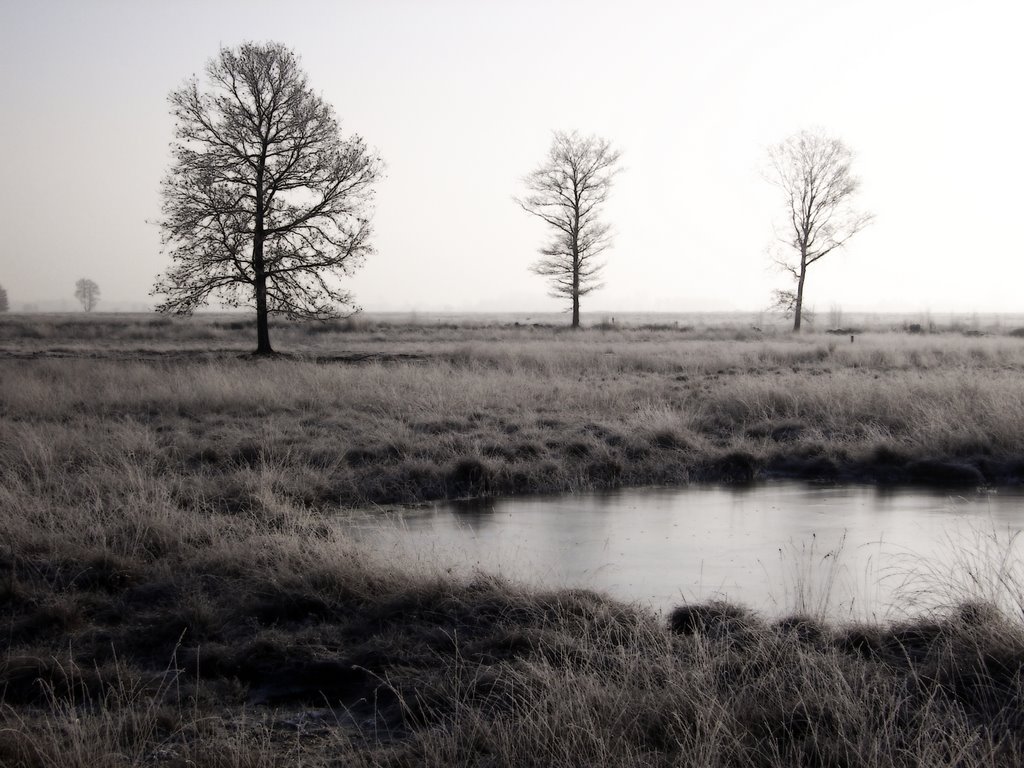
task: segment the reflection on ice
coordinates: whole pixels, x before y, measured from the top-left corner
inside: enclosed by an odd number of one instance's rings
[[[696,487],[677,489],[654,488],[598,493],[461,502],[409,510],[396,516],[358,518],[350,523],[355,535],[378,549],[458,571],[478,569],[532,584],[589,587],[664,610],[681,603],[721,598],[751,606],[767,614],[802,612],[839,618],[888,618],[969,597],[980,597],[985,589],[1005,589],[1012,579],[995,571],[1015,568],[1019,560],[1009,556],[1024,518],[1024,491],[1005,491],[958,496],[916,490],[813,486],[797,483],[773,483],[744,488]]]

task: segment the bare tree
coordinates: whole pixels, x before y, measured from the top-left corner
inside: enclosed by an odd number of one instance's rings
[[[99,286],[93,281],[87,278],[81,278],[76,283],[74,296],[82,305],[83,309],[87,312],[91,312],[99,302],[100,290]]]
[[[329,319],[353,307],[351,295],[339,285],[340,279],[353,271],[372,250],[370,217],[374,183],[382,176],[382,162],[357,135],[343,139],[332,108],[310,88],[296,55],[284,45],[247,43],[236,49],[223,48],[206,66],[207,86],[201,90],[195,77],[169,96],[176,124],[172,166],[162,184],[162,240],[174,263],[158,281],[153,292],[167,296],[157,311],[189,314],[215,296],[231,307],[256,308],[257,354],[271,354],[268,315],[276,312],[292,318]]]
[[[566,297],[571,301],[572,328],[579,328],[580,297],[602,286],[598,277],[604,265],[597,258],[611,245],[610,226],[600,220],[602,204],[607,200],[621,153],[613,148],[608,140],[593,136],[581,137],[575,131],[571,133],[556,132],[546,161],[523,180],[531,194],[514,200],[526,211],[544,220],[553,230],[551,238],[540,250],[542,258],[531,267],[533,271],[550,279],[551,295],[557,298]]]
[[[804,293],[807,270],[811,265],[845,244],[871,221],[874,216],[854,210],[851,199],[859,187],[859,180],[851,174],[852,153],[841,141],[818,132],[802,131],[769,150],[770,170],[767,177],[784,193],[786,222],[783,235],[779,238],[788,251],[777,257],[776,262],[794,278],[795,289],[775,291],[776,306],[794,317],[793,331],[799,331],[804,310]]]
[[[0,286],[0,313],[4,313],[9,311],[9,304],[8,297],[6,289],[2,286]]]
[[[831,330],[841,329],[843,322],[843,312],[842,307],[838,304],[832,304],[829,310],[829,325]]]

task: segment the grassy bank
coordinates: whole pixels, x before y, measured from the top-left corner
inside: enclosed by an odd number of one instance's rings
[[[0,606],[5,647],[0,663],[0,764],[12,766],[531,765],[858,766],[1017,765],[1024,756],[1020,727],[1024,637],[1019,617],[1006,617],[980,604],[893,626],[830,626],[806,615],[772,623],[730,606],[696,606],[664,618],[584,591],[535,592],[480,575],[465,581],[376,559],[354,547],[323,512],[297,506],[265,485],[261,506],[231,513],[211,505],[114,433],[71,461],[43,461],[22,433],[4,437],[0,522],[7,534],[0,557]]]
[[[139,347],[134,337],[163,329],[107,326],[98,343],[80,329],[64,341],[30,339],[16,325],[4,350],[2,405],[7,427],[41,436],[41,448],[68,458],[90,451],[93,431],[111,432],[215,505],[235,507],[257,504],[262,483],[304,505],[393,503],[487,494],[514,494],[699,481],[741,482],[776,476],[829,480],[959,485],[1016,484],[1024,481],[1024,339],[867,333],[853,344],[827,336],[752,338],[743,329],[587,331],[575,334],[535,328],[486,327],[451,330],[416,326],[314,334],[289,360],[240,360],[235,349],[249,349],[248,328],[227,328],[233,335],[214,351],[190,347],[213,322],[164,329],[170,339]]]
[[[335,522],[339,506],[467,495],[758,476],[811,465],[821,477],[868,472],[890,480],[927,479],[928,462],[965,467],[962,480],[1018,481],[1024,431],[1024,344],[1013,338],[865,336],[850,346],[825,337],[758,339],[734,329],[705,334],[659,329],[569,334],[514,327],[446,330],[436,338],[422,328],[357,330],[318,335],[289,360],[253,361],[236,357],[248,338],[231,336],[212,354],[181,338],[76,337],[8,340],[0,367],[0,581],[0,764],[13,766],[532,765],[856,766],[1017,765],[1022,762],[1021,715],[1024,631],[1019,618],[977,602],[901,624],[838,626],[807,615],[774,622],[731,606],[690,606],[666,618],[583,591],[536,592],[480,575],[464,581],[418,565],[384,562],[350,542]]]

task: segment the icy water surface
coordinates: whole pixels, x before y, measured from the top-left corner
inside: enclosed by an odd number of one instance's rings
[[[839,618],[890,618],[989,592],[1007,593],[1007,582],[1019,569],[1015,537],[1024,522],[1024,490],[957,494],[858,487],[825,487],[778,481],[743,489],[714,487],[655,488],[445,504],[352,520],[352,532],[384,555],[460,573],[477,569],[534,585],[586,587],[665,610],[681,603],[721,598],[748,605],[770,616],[804,610]]]

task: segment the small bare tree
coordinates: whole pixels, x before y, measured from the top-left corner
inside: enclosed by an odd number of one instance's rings
[[[828,137],[820,132],[802,131],[769,150],[770,170],[767,177],[784,192],[786,218],[785,233],[779,238],[788,251],[776,257],[778,265],[793,276],[795,288],[775,291],[776,306],[794,317],[793,331],[799,331],[804,310],[804,293],[807,270],[811,265],[844,245],[873,219],[873,215],[854,211],[851,199],[858,189],[859,181],[850,171],[852,153],[839,139]]]
[[[829,325],[831,330],[841,329],[843,324],[843,311],[841,306],[837,304],[832,304],[829,310]]]
[[[540,218],[552,228],[552,237],[540,251],[542,258],[531,267],[534,272],[550,279],[552,296],[569,298],[574,329],[579,327],[580,297],[602,286],[597,278],[604,265],[597,258],[611,245],[610,226],[600,220],[601,206],[607,200],[620,156],[608,140],[592,136],[582,137],[575,133],[555,132],[547,160],[523,180],[531,194],[514,200],[526,211]]]
[[[76,283],[74,296],[82,305],[83,309],[87,312],[91,312],[99,302],[100,290],[99,286],[93,281],[87,278],[81,278]]]
[[[9,304],[8,297],[6,289],[2,286],[0,286],[0,313],[4,313],[9,311]]]
[[[371,253],[369,220],[374,184],[382,176],[382,163],[357,135],[343,140],[332,108],[312,90],[295,54],[283,45],[246,43],[235,49],[224,48],[207,64],[208,87],[201,90],[195,77],[169,96],[176,123],[173,163],[162,185],[163,215],[160,226],[174,265],[158,281],[153,291],[167,297],[157,310],[188,315],[215,295],[231,307],[247,306],[256,309],[257,354],[271,354],[268,315],[277,312],[293,318],[329,319],[352,305],[352,296],[337,284]]]

